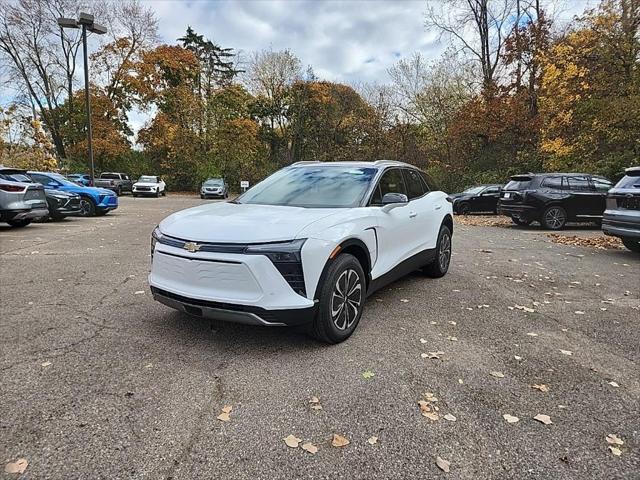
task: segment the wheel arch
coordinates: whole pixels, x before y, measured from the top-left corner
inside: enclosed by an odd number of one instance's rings
[[[453,235],[454,230],[453,221],[451,214],[447,213],[443,219],[441,225],[446,225],[449,229],[452,235]]]

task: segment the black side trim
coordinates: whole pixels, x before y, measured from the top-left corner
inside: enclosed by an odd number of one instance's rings
[[[225,260],[214,259],[200,258],[196,258],[188,257],[171,253],[156,250],[153,254],[159,254],[183,259],[188,260],[193,260],[209,262],[213,263],[236,264],[241,264],[241,262]]]
[[[369,286],[367,293],[368,296],[387,285],[428,264],[436,257],[436,248],[424,250],[403,261],[386,273],[372,281]]]

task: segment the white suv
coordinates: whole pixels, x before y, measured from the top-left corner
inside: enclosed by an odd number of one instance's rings
[[[452,206],[446,194],[436,189],[425,173],[410,165],[392,161],[370,162],[301,162],[278,171],[233,201],[199,206],[175,213],[163,220],[151,235],[152,267],[149,282],[155,299],[188,314],[238,323],[271,326],[307,324],[313,336],[330,343],[337,343],[349,337],[359,322],[367,295],[413,270],[422,269],[430,277],[441,277],[447,272],[451,258]]]

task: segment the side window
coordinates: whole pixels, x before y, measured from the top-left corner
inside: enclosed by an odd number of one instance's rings
[[[404,177],[407,190],[408,194],[407,195],[409,200],[423,196],[425,193],[425,187],[421,179],[421,176],[418,171],[410,169],[403,169]]]
[[[570,176],[565,178],[566,179],[569,190],[574,191],[593,191],[590,185],[587,177],[579,176]]]
[[[407,195],[407,193],[401,169],[393,168],[385,172],[380,179],[372,197],[370,204],[375,205],[381,205],[383,196],[388,193],[401,193]]]
[[[500,187],[488,187],[481,193],[486,194],[497,194],[501,191]]]
[[[561,189],[562,187],[562,177],[558,176],[556,177],[546,177],[542,182],[541,186],[550,188]]]
[[[612,183],[604,179],[600,178],[592,178],[593,183],[595,187],[596,191],[605,193],[609,191],[608,190],[612,188]]]
[[[433,180],[429,175],[423,172],[420,172],[422,178],[426,186],[427,191],[438,191],[439,189],[438,187]]]
[[[51,184],[56,185],[54,184],[58,183],[48,177],[43,175],[36,174],[32,174],[31,176],[34,181],[41,184],[46,186]]]

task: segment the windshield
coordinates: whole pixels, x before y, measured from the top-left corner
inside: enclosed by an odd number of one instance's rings
[[[235,201],[239,203],[306,207],[313,208],[337,208],[358,206],[368,189],[377,170],[372,168],[337,166],[325,166],[319,167],[305,166],[286,168],[275,173],[249,190]]]
[[[621,179],[618,183],[615,188],[621,189],[622,188],[640,188],[640,175],[627,175]]]
[[[153,176],[141,176],[140,178],[139,176],[138,182],[151,183],[157,183],[157,177]]]
[[[224,182],[220,179],[212,179],[205,181],[205,185],[210,185],[208,186],[215,185],[222,185],[223,183]]]
[[[481,192],[485,187],[481,186],[477,187],[472,187],[465,190],[464,191],[463,193],[472,194],[477,194]]]
[[[55,173],[47,173],[47,176],[54,179],[60,183],[64,185],[74,186],[76,187],[79,186],[75,183],[69,180],[65,177],[62,175]]]

